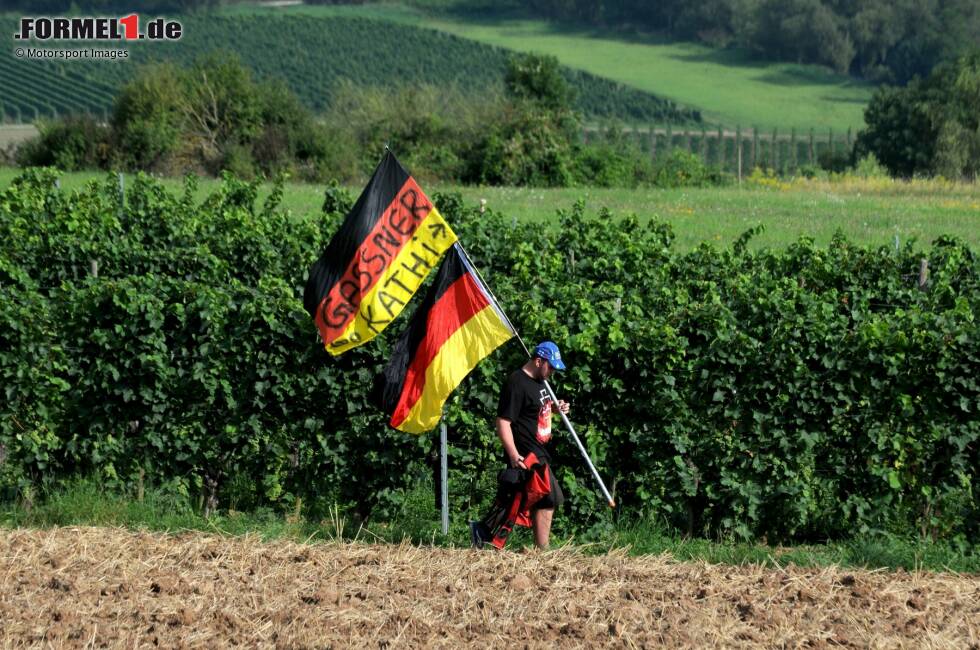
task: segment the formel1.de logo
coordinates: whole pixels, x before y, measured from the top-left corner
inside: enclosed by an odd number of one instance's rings
[[[60,41],[102,41],[125,40],[180,40],[183,29],[181,22],[158,17],[150,20],[145,24],[145,31],[140,30],[140,16],[134,13],[123,17],[21,17],[20,22],[20,30],[13,36],[17,40]]]

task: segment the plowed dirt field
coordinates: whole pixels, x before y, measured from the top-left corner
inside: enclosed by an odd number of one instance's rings
[[[49,530],[0,530],[0,647],[24,646],[77,647],[223,647],[233,645],[272,647],[492,647],[743,647],[980,648],[980,576],[789,567],[781,570],[677,562],[667,557],[629,557],[622,553],[593,557],[570,550],[519,553],[354,544],[261,543],[257,538],[194,534],[164,535],[103,528],[61,528]]]

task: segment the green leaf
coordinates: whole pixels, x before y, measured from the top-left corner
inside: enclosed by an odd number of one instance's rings
[[[899,476],[898,472],[894,471],[890,471],[888,474],[888,481],[889,485],[892,489],[897,490],[901,489],[902,485]]]

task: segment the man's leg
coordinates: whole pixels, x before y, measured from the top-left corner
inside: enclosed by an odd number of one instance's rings
[[[539,508],[534,510],[532,517],[534,540],[537,547],[545,550],[549,545],[550,531],[554,509],[552,508]]]

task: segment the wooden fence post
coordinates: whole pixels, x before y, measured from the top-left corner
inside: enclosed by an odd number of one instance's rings
[[[790,158],[790,163],[794,174],[799,168],[798,161],[797,136],[795,126],[791,129],[790,148],[791,146]]]
[[[778,129],[774,126],[772,134],[772,142],[771,146],[772,158],[772,166],[774,173],[779,174],[779,159],[778,136]]]
[[[718,129],[717,146],[717,159],[719,168],[724,170],[726,163],[726,156],[724,134],[723,128],[719,125]]]
[[[650,127],[651,143],[651,160],[656,163],[657,157],[657,135],[655,127],[651,123]]]
[[[741,185],[742,175],[742,137],[740,125],[736,125],[736,146],[737,168],[738,183]]]
[[[751,153],[752,155],[752,167],[753,169],[758,166],[758,145],[759,147],[758,126],[753,126],[753,136],[752,149]]]
[[[810,166],[813,166],[815,163],[815,135],[814,128],[811,126],[809,134],[809,142],[808,161]]]

